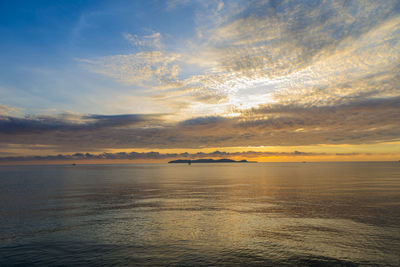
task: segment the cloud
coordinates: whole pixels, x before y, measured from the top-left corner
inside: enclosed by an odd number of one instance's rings
[[[186,152],[176,153],[162,153],[154,151],[148,152],[133,152],[100,153],[96,154],[90,153],[77,153],[69,154],[26,156],[12,156],[0,157],[0,161],[5,163],[10,162],[47,161],[63,161],[67,160],[72,161],[99,160],[160,160],[183,159],[194,159],[209,158],[220,159],[224,158],[247,159],[252,160],[260,158],[290,158],[294,160],[301,158],[303,161],[304,158],[311,159],[316,159],[320,160],[324,158],[329,158],[337,156],[343,157],[374,156],[374,155],[387,156],[394,155],[389,153],[374,153],[376,154],[355,152],[343,153],[329,153],[296,151],[289,152],[275,151],[273,152],[263,151],[264,152],[256,151],[228,152],[216,150],[218,151],[205,153],[205,152],[190,153]]]
[[[325,144],[367,144],[394,141],[399,140],[400,132],[400,97],[390,98],[371,99],[337,105],[313,106],[305,106],[301,104],[270,104],[240,112],[240,116],[231,117],[213,116],[201,117],[175,122],[164,120],[165,114],[141,115],[122,115],[110,116],[100,115],[80,116],[74,115],[50,117],[34,116],[22,118],[6,116],[0,117],[0,143],[7,143],[24,145],[45,145],[57,147],[59,151],[83,150],[90,151],[106,149],[127,148],[145,148],[149,149],[164,148],[195,148],[249,146],[291,146]]]
[[[169,0],[166,2],[167,8],[167,10],[173,10],[179,7],[185,6],[186,5],[190,3],[190,1],[188,0]]]
[[[137,35],[132,34],[128,33],[124,33],[123,36],[126,39],[133,45],[139,49],[148,50],[160,50],[164,47],[163,46],[161,39],[162,37],[161,33],[157,32],[154,32],[154,33],[140,37]]]
[[[80,59],[78,60],[87,67],[86,68],[96,73],[102,74],[127,84],[134,84],[141,86],[164,83],[171,81],[175,81],[179,71],[179,66],[173,63],[179,58],[179,54],[173,53],[167,53],[159,51],[150,51],[148,52],[140,52],[135,54],[108,56],[96,60]]]
[[[399,97],[400,19],[396,6],[398,1],[387,0],[383,2],[367,1],[288,1],[231,1],[225,3],[221,1],[193,2],[190,6],[196,10],[194,19],[197,23],[196,36],[187,36],[183,43],[174,42],[174,36],[170,37],[169,45],[163,45],[161,33],[153,32],[149,35],[140,36],[133,34],[125,33],[124,37],[140,51],[124,55],[113,55],[95,59],[79,59],[89,70],[112,78],[123,83],[141,87],[149,93],[149,98],[156,104],[170,105],[176,107],[177,116],[185,116],[189,113],[200,113],[206,115],[227,115],[232,108],[244,109],[261,105],[269,102],[310,104],[323,106],[379,97]],[[189,5],[188,1],[168,1],[167,6],[169,10],[182,6]]]
[[[19,114],[23,111],[22,110],[21,108],[12,107],[5,105],[0,104],[0,116],[2,116],[14,114],[15,116],[15,114]]]
[[[213,125],[218,124],[226,120],[225,118],[221,117],[211,116],[213,117],[201,117],[193,119],[191,119],[180,122],[180,125],[185,127],[188,126],[202,126],[204,125],[209,126]]]
[[[145,35],[124,32],[123,37],[133,46],[130,53],[82,59],[77,59],[87,70],[108,77],[132,88],[135,92],[128,91],[129,97],[135,94],[147,99],[157,107],[169,107],[168,115],[81,115],[35,116],[19,117],[0,108],[0,143],[56,146],[61,151],[89,151],[113,148],[191,148],[247,146],[288,146],[326,144],[366,144],[400,140],[400,19],[398,1],[285,1],[201,1],[197,2],[169,1],[167,7],[171,13],[180,6],[191,5],[196,11],[193,19],[197,25],[190,36],[155,32]]]
[[[0,134],[21,134],[25,135],[47,133],[55,131],[73,132],[97,130],[107,128],[130,127],[133,125],[139,125],[143,122],[149,123],[151,121],[156,121],[149,118],[154,118],[154,116],[129,114],[125,115],[92,115],[80,116],[72,114],[63,114],[56,116],[27,116],[23,118],[7,116],[0,116]]]
[[[226,152],[216,151],[208,153],[201,152],[195,153],[190,153],[186,152],[180,153],[172,153],[148,152],[136,152],[132,152],[102,153],[98,154],[86,153],[64,154],[41,156],[22,156],[0,157],[0,162],[19,161],[46,161],[69,160],[102,160],[106,159],[111,160],[126,160],[149,159],[155,160],[166,159],[171,159],[182,158],[187,159],[210,158],[244,157],[248,158],[263,157],[286,156],[290,157],[303,156],[315,156],[328,155],[325,153],[303,152],[298,151],[288,152],[257,152],[253,151],[237,152]],[[358,153],[341,153],[341,155],[358,155]]]

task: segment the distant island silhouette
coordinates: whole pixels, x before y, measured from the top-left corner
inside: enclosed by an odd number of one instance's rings
[[[255,163],[255,161],[251,161],[243,160],[237,161],[230,159],[216,159],[218,160],[210,159],[203,159],[191,160],[187,160],[177,159],[179,160],[174,160],[167,162],[170,163],[184,163],[188,164],[195,163]]]

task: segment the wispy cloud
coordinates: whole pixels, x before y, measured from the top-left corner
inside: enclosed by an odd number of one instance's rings
[[[155,33],[141,37],[129,33],[125,33],[123,34],[124,38],[128,40],[132,45],[139,49],[148,50],[160,50],[164,47],[163,46],[161,39],[162,35],[158,32],[153,32]]]
[[[0,104],[0,116],[15,115],[21,114],[22,112],[22,108],[12,107],[5,105]]]
[[[148,52],[140,52],[136,54],[110,56],[95,60],[81,59],[79,61],[85,64],[88,69],[94,72],[108,76],[112,78],[128,84],[134,84],[140,86],[153,85],[175,81],[179,72],[179,66],[173,63],[179,58],[179,55],[175,53],[167,53],[159,51],[150,51]]]
[[[167,3],[167,10],[172,10],[177,8],[180,7],[187,5],[190,1],[188,0],[168,0]]]

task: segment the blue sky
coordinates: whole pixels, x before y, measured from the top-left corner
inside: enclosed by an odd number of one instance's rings
[[[193,149],[247,147],[273,147],[286,153],[288,149],[303,146],[310,151],[321,152],[321,146],[330,147],[330,153],[342,150],[343,146],[350,146],[355,151],[369,151],[364,146],[371,146],[372,154],[381,143],[387,153],[399,147],[400,137],[400,74],[400,4],[398,0],[376,1],[259,0],[243,1],[150,0],[146,1],[1,1],[0,6],[0,146],[6,155],[34,153],[83,152],[105,151],[119,149]],[[31,150],[20,150],[29,146]]]
[[[81,69],[76,58],[95,58],[117,54],[135,53],[136,48],[122,36],[128,32],[141,36],[161,31],[166,36],[174,36],[173,42],[177,42],[181,38],[193,34],[193,9],[184,7],[179,10],[169,6],[163,1],[9,1],[0,3],[0,32],[2,39],[0,46],[0,56],[2,60],[0,72],[0,80],[2,104],[14,105],[24,109],[26,113],[39,113],[44,109],[60,108],[59,112],[67,110],[77,110],[84,113],[89,112],[95,113],[105,111],[113,114],[113,110],[102,110],[102,106],[91,107],[90,103],[82,103],[77,95],[85,97],[103,90],[112,91],[129,90],[123,86],[102,78]]]

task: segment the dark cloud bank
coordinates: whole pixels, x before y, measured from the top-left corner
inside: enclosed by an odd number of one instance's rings
[[[163,115],[119,115],[111,116],[101,115],[79,116],[62,115],[50,117],[46,116],[31,116],[22,118],[7,116],[0,116],[0,148],[5,151],[9,144],[16,144],[20,146],[39,145],[49,146],[62,153],[72,153],[78,151],[100,151],[108,149],[144,148],[149,149],[174,148],[190,148],[256,146],[288,146],[322,144],[360,144],[395,141],[400,138],[400,97],[364,100],[332,106],[310,106],[291,104],[272,104],[245,111],[239,117],[201,117],[174,123],[163,120]]]
[[[287,156],[291,157],[302,156],[310,156],[333,155],[349,156],[362,155],[359,153],[341,153],[333,154],[319,153],[295,151],[291,152],[260,152],[256,151],[234,152],[227,152],[216,151],[209,153],[200,152],[196,153],[190,153],[186,152],[182,153],[170,153],[148,152],[134,152],[102,153],[98,154],[84,153],[76,153],[68,155],[66,154],[39,156],[27,156],[5,157],[0,157],[0,162],[27,161],[53,161],[72,160],[76,161],[83,160],[133,160],[144,159],[155,160],[185,158],[189,159],[206,158],[220,158],[241,157],[245,158],[260,157]]]

